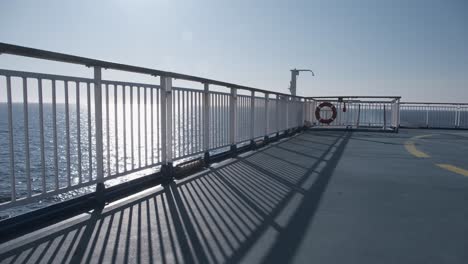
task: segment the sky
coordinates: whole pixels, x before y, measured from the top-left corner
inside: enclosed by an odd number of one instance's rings
[[[367,0],[245,1],[204,0],[194,1],[164,0],[85,0],[75,1],[53,0],[0,0],[0,42],[19,45],[198,76],[269,90],[288,93],[291,68],[311,68],[317,75],[301,74],[298,80],[298,94],[306,96],[350,95],[383,95],[402,96],[404,101],[468,102],[468,0],[395,0],[391,1]],[[68,65],[21,58],[9,55],[0,55],[0,68],[91,77],[91,70],[82,66]],[[105,71],[104,78],[148,82],[152,82],[154,77],[129,75],[124,73]]]

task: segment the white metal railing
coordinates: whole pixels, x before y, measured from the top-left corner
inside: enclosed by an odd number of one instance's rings
[[[0,142],[5,143],[6,150],[0,153],[0,210],[26,204],[89,187],[86,191],[93,191],[96,185],[103,185],[111,179],[162,166],[193,156],[209,153],[216,150],[265,137],[304,125],[304,98],[190,76],[92,60],[73,56],[30,49],[0,43],[0,52],[85,65],[94,68],[94,77],[86,78],[7,70],[0,70],[0,115],[5,116],[0,123]],[[103,68],[122,70],[159,76],[159,85],[107,80],[102,79]],[[204,88],[199,90],[172,86],[174,78],[202,83]],[[210,91],[210,85],[223,86],[231,92]]]
[[[111,180],[136,173],[151,174],[157,169],[191,157],[204,156],[227,147],[235,150],[236,146],[309,124],[316,127],[373,128],[387,130],[397,130],[400,125],[407,126],[468,128],[468,104],[400,103],[400,97],[373,97],[369,96],[317,97],[309,98],[279,93],[188,75],[120,64],[0,43],[0,54],[3,53],[88,66],[94,68],[94,75],[89,78],[7,70],[0,70],[0,147],[0,202],[0,210],[22,205],[27,205],[39,200],[45,201],[52,196],[67,195],[71,192],[83,192],[98,191]],[[154,76],[155,84],[102,80],[102,69],[117,70]],[[203,84],[203,89],[192,89],[172,86],[175,79]],[[323,102],[331,103],[336,110],[336,118],[328,124],[321,123],[317,118],[328,119],[333,114],[330,107],[317,108]],[[228,92],[221,92],[212,86],[222,87]]]
[[[406,102],[401,104],[401,112],[400,121],[402,127],[427,128],[468,128],[468,104],[456,103],[426,103]]]
[[[386,129],[396,130],[399,126],[399,111],[400,97],[349,96],[342,97],[320,97],[308,98],[305,105],[306,120],[316,127],[333,127],[356,128],[374,128],[388,130]],[[332,103],[332,107],[319,107],[324,102]],[[332,120],[330,123],[321,123],[319,119]],[[333,119],[333,106],[335,109],[335,118]]]

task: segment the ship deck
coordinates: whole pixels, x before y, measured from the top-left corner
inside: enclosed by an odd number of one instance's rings
[[[164,186],[156,186],[106,205],[102,210],[94,210],[51,225],[0,244],[0,263],[7,263],[223,263],[468,263],[468,131],[403,129],[398,133],[335,131],[308,131],[213,165],[208,169]]]

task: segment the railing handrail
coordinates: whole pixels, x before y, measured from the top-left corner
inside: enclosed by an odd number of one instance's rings
[[[302,98],[306,98],[301,96],[294,96],[289,94],[261,89],[225,82],[201,77],[190,75],[166,71],[158,70],[150,68],[136,66],[94,59],[73,55],[32,48],[0,42],[0,54],[4,53],[14,55],[34,58],[55,61],[83,65],[89,67],[99,67],[107,69],[118,70],[155,76],[161,76],[184,80],[197,82],[205,84],[209,84],[250,91],[271,94],[277,94],[283,96]]]
[[[377,99],[382,98],[397,99],[401,99],[401,96],[343,96],[339,95],[341,96],[322,96],[304,97],[307,99],[322,99],[341,98],[347,98],[354,99],[358,98],[369,99]]]
[[[459,103],[447,102],[449,103],[443,102],[400,102],[400,104],[404,104],[406,105],[410,104],[425,105],[451,105],[455,106],[464,105],[468,105],[468,103]]]

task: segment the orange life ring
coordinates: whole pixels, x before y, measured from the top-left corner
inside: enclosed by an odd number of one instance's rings
[[[325,124],[329,124],[333,122],[337,116],[337,112],[336,108],[332,103],[328,102],[323,102],[316,107],[315,114],[317,120],[321,123]],[[331,108],[332,112],[332,117],[328,119],[323,119],[320,114],[320,112],[323,107],[327,107]]]

